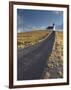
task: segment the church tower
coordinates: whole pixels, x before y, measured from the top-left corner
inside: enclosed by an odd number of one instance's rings
[[[53,31],[55,31],[55,24],[53,22]]]

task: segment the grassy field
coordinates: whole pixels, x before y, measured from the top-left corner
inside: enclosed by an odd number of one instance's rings
[[[28,46],[33,45],[35,44],[49,35],[50,32],[51,34],[51,31],[45,30],[39,30],[37,31],[27,32],[17,33],[17,46],[21,48]]]
[[[63,32],[56,32],[55,41],[53,48],[52,53],[49,58],[49,61],[48,61],[42,76],[43,76],[44,79],[48,79],[46,78],[50,79],[55,78],[62,78],[63,76]]]

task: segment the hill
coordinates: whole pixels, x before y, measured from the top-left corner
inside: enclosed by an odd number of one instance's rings
[[[51,55],[49,55],[49,59],[46,64],[46,66],[43,72],[42,77],[44,79],[62,78],[63,76],[63,32],[59,32],[61,31],[57,32],[56,30],[55,35],[55,40],[53,48]],[[17,36],[18,34],[17,38],[18,48],[20,47],[21,48],[27,47],[28,46],[33,45],[37,43],[45,38],[49,36],[49,34],[53,31],[43,30],[37,30],[39,31],[26,32],[18,33]]]
[[[18,48],[20,48],[18,47],[23,48],[28,46],[33,45],[37,43],[41,40],[48,36],[49,34],[50,32],[51,34],[51,31],[45,30],[37,30],[39,31],[35,31],[25,32],[17,33],[17,44]]]

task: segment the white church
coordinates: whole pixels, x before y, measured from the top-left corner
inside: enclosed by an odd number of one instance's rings
[[[55,25],[54,22],[52,26],[48,26],[47,29],[55,31]]]

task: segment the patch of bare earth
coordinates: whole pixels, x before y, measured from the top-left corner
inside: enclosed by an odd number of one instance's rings
[[[42,77],[45,79],[50,79],[59,78],[63,78],[63,33],[61,32],[56,32],[55,40],[53,48],[52,53],[49,57],[49,59],[44,70]]]

